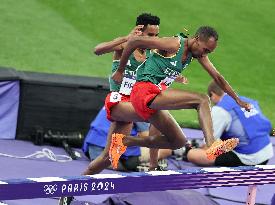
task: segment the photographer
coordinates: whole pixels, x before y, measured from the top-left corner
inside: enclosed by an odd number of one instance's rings
[[[271,123],[262,113],[258,104],[256,101],[245,97],[239,97],[252,105],[252,108],[249,113],[242,108],[238,107],[232,98],[223,92],[219,86],[215,82],[211,82],[208,88],[208,94],[211,100],[215,104],[213,107],[211,112],[213,121],[214,135],[216,139],[226,140],[232,137],[236,137],[239,138],[239,144],[234,150],[223,154],[212,160],[206,158],[206,153],[204,149],[187,149],[186,155],[188,161],[201,166],[230,166],[263,165],[267,164],[268,160],[273,157],[273,148],[269,138],[269,134],[271,130]]]

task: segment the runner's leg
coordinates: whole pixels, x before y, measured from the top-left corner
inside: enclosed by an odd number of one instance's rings
[[[208,96],[204,94],[201,94],[194,92],[185,91],[181,90],[169,89],[162,92],[158,95],[156,97],[151,103],[150,108],[158,110],[166,110],[189,109],[196,109],[198,113],[198,116],[201,127],[205,137],[206,143],[209,147],[214,141],[212,120],[211,116],[210,101]]]
[[[139,138],[141,137],[134,138],[129,136],[125,136],[123,139],[123,144],[127,146],[139,146],[151,148],[157,148],[176,149],[181,147],[185,145],[186,141],[185,135],[183,134],[182,130],[171,114],[166,110],[162,110],[155,113],[150,117],[149,122],[155,126],[162,134],[163,135],[155,135],[144,138]]]
[[[149,169],[152,170],[153,170],[158,167],[158,153],[159,149],[152,148],[151,147],[149,151],[150,157],[150,165]],[[149,135],[150,136],[157,135],[161,135],[160,131],[158,130],[151,124],[150,126]]]
[[[90,163],[87,168],[83,173],[83,175],[90,175],[99,173],[104,169],[110,166],[111,164],[109,157],[109,150],[111,142],[111,137],[113,133],[118,133],[118,132],[129,136],[132,128],[132,123],[126,122],[112,122],[109,131],[107,139],[107,142],[103,152],[102,151],[101,155],[91,162]]]

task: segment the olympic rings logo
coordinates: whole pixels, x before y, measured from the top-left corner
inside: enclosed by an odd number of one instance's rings
[[[57,190],[57,184],[53,185],[45,185],[44,187],[44,191],[47,195],[50,194],[54,194]]]

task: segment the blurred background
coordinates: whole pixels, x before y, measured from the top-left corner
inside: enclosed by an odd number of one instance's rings
[[[160,17],[160,36],[172,36],[187,29],[191,37],[199,26],[208,25],[216,28],[219,34],[218,48],[209,57],[219,71],[231,85],[238,94],[258,100],[264,114],[271,120],[273,127],[275,127],[275,87],[274,83],[275,69],[275,0],[209,0],[205,1],[199,0],[148,1],[142,0],[109,0],[105,1],[87,0],[0,0],[0,152],[23,156],[42,148],[37,146],[49,140],[50,144],[61,144],[70,156],[71,150],[64,144],[64,140],[78,148],[82,145],[71,141],[76,139],[81,142],[89,128],[90,123],[103,105],[105,97],[108,92],[108,77],[111,73],[112,59],[112,54],[97,56],[93,53],[93,48],[101,42],[111,40],[119,36],[126,36],[135,25],[136,18],[139,14],[147,12]],[[83,172],[89,161],[83,154],[81,158],[65,165],[58,163],[53,164],[44,160],[32,160],[12,159],[8,160],[4,157],[0,157],[1,171],[0,178],[4,179],[24,177],[59,176],[75,176]],[[194,60],[182,74],[188,78],[190,84],[186,85],[174,84],[176,88],[205,93],[211,78],[198,63]],[[219,202],[224,205],[244,203],[248,187],[206,189],[205,195],[213,197],[221,197]],[[196,110],[179,110],[171,112],[182,127],[199,128]],[[264,204],[270,204],[271,198],[275,199],[273,185],[258,186],[257,202]],[[34,200],[8,200],[8,204],[13,205],[48,204],[57,204],[57,199],[36,199]],[[188,168],[192,163],[168,163],[176,169]],[[43,146],[52,149],[55,154],[66,154],[64,150],[55,147]],[[19,140],[1,140],[5,139],[15,139],[15,134],[17,139],[31,139],[35,145]],[[94,197],[89,200],[95,202],[104,200],[108,196],[100,195],[101,199]],[[199,137],[198,130],[193,131],[194,138]],[[88,200],[84,197],[77,200]],[[187,131],[187,137],[192,136]]]
[[[161,18],[160,31],[160,36],[170,36],[188,29],[191,36],[200,25],[209,25],[215,27],[219,33],[219,40],[218,47],[210,57],[213,63],[226,79],[239,94],[258,100],[265,115],[271,120],[274,128],[275,120],[275,87],[273,79],[275,75],[275,60],[274,56],[275,50],[275,15],[274,11],[275,1],[271,0],[260,1],[254,0],[214,0],[202,1],[198,0],[186,1],[181,0],[167,1],[148,1],[138,0],[134,1],[124,0],[117,1],[71,0],[26,0],[22,1],[12,0],[0,0],[0,43],[1,47],[0,58],[0,67],[10,67],[23,71],[32,71],[45,73],[66,74],[84,76],[102,77],[107,78],[110,73],[112,55],[95,56],[91,51],[98,43],[128,34],[135,24],[136,16],[143,12],[149,12]],[[205,92],[210,78],[197,62],[193,62],[183,74],[189,79],[189,85],[174,85],[174,87],[201,92]],[[171,111],[182,126],[193,127],[198,127],[197,113],[192,111]]]

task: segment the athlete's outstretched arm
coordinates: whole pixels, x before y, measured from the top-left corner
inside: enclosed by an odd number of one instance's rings
[[[130,37],[134,35],[139,35],[141,34],[141,30],[143,27],[143,25],[139,25],[135,27],[127,36],[121,37],[116,38],[111,41],[105,42],[99,44],[95,47],[93,52],[97,55],[101,55],[107,53],[113,52],[114,51],[118,51],[123,49],[123,43],[127,42]]]
[[[136,37],[133,37],[129,39],[125,46],[120,60],[120,64],[119,67],[112,77],[116,82],[121,82],[122,80],[123,75],[129,56],[133,53],[135,49],[139,48],[146,49],[144,48],[153,49],[157,49],[165,51],[171,54],[176,53],[180,45],[180,43],[179,38],[175,37],[160,38],[156,37],[147,37],[140,36]]]
[[[127,42],[127,37],[119,37],[115,39],[112,39],[114,40],[108,42],[104,42],[99,44],[95,47],[93,52],[95,53],[93,54],[99,55],[106,54],[104,53],[109,53],[115,51],[121,50],[123,49],[122,44],[126,42]]]
[[[242,101],[237,95],[229,84],[224,78],[216,69],[209,59],[208,56],[204,56],[198,59],[199,62],[203,67],[210,75],[220,87],[236,101],[239,105],[247,110],[249,110],[251,109],[251,105],[248,103]]]

